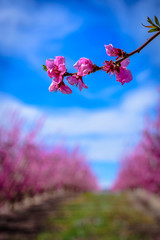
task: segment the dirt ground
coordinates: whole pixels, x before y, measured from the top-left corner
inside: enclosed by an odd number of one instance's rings
[[[19,206],[15,210],[4,213],[0,213],[0,240],[36,240],[36,236],[41,232],[48,228],[48,221],[47,221],[49,217],[58,212],[61,208],[61,204],[67,200],[75,198],[77,194],[73,193],[63,193],[57,194],[53,196],[49,196],[45,199],[41,197],[36,203],[34,202],[31,203],[30,206],[25,207]],[[128,197],[134,207],[141,210],[146,212],[150,215],[154,216],[160,223],[160,202],[159,197],[154,196],[145,192],[140,190],[132,192],[128,192]]]
[[[9,213],[1,213],[0,216],[0,240],[35,240],[38,233],[39,233],[45,229],[47,222],[48,217],[59,210],[62,202],[67,200],[65,199],[73,197],[73,194],[58,194],[58,195],[38,203],[39,204],[33,204],[32,206],[19,210],[15,210]]]

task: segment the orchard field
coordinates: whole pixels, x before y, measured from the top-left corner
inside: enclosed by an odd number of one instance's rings
[[[146,240],[160,240],[160,200],[159,196],[160,190],[160,115],[159,108],[156,113],[156,117],[146,125],[139,142],[132,152],[125,154],[122,160],[118,177],[110,190],[102,191],[99,186],[96,178],[88,165],[84,155],[80,153],[79,149],[69,150],[63,146],[53,146],[47,148],[38,136],[42,124],[37,124],[33,129],[26,133],[24,130],[24,122],[12,114],[12,124],[1,126],[0,131],[0,237],[1,240],[33,240],[49,240],[53,239],[60,240],[81,240],[86,239],[96,240],[100,239],[121,240],[140,240],[143,238]]]
[[[154,0],[84,0],[71,1],[59,0],[0,0],[0,240],[160,240],[160,80],[160,49],[159,45],[160,35],[160,0]],[[158,105],[154,111],[158,99]]]
[[[98,240],[100,239],[105,240],[109,239],[114,240],[118,239],[129,240],[140,240],[143,238],[147,240],[159,239],[160,233],[159,225],[160,223],[160,206],[159,199],[145,192],[138,191],[134,193],[116,194],[101,193],[97,194],[89,193],[82,193],[77,195],[73,194],[60,194],[35,205],[35,204],[26,209],[12,212],[13,214],[1,215],[0,226],[1,230],[0,239],[7,240],[11,239],[14,240],[28,239],[39,240],[50,240],[54,239],[59,240],[69,240],[73,239],[78,240]]]

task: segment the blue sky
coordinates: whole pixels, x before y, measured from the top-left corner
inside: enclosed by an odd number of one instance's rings
[[[51,81],[47,75],[41,68],[47,58],[53,58],[57,56],[64,56],[66,60],[66,66],[69,72],[74,72],[73,64],[81,57],[86,57],[90,59],[96,64],[101,66],[105,60],[109,59],[106,54],[104,45],[110,44],[127,52],[131,52],[142,44],[151,36],[141,24],[146,24],[147,15],[152,18],[156,15],[160,18],[160,0],[154,0],[114,0],[114,5],[112,0],[61,1],[27,0],[0,0],[0,115],[8,109],[16,109],[31,123],[43,116],[47,117],[41,133],[45,138],[47,143],[54,141],[54,143],[64,142],[70,149],[79,144],[81,149],[86,155],[88,160],[99,179],[101,186],[109,186],[116,176],[121,156],[137,143],[145,122],[144,118],[147,114],[151,114],[155,106],[157,98],[157,89],[160,79],[160,49],[159,44],[160,38],[156,39],[138,54],[131,57],[129,68],[133,75],[133,81],[123,86],[104,72],[97,72],[84,78],[84,82],[88,85],[88,89],[84,89],[80,92],[76,87],[72,88],[73,92],[70,96],[59,93],[49,93],[48,88]],[[0,124],[4,121],[1,115]]]

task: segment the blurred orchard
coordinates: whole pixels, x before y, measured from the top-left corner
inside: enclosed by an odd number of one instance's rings
[[[139,188],[144,189],[152,193],[156,193],[156,194],[160,195],[160,99],[159,99],[156,110],[155,120],[148,120],[145,128],[143,132],[140,140],[136,147],[129,153],[127,153],[121,162],[121,168],[118,176],[113,186],[112,190],[116,191],[125,190],[131,189],[131,190]]]
[[[24,130],[25,121],[17,117],[17,113],[12,113],[10,117],[6,116],[6,125],[0,127],[0,200],[1,208],[6,201],[12,205],[16,202],[22,201],[26,198],[48,192],[56,192],[57,190],[61,190],[78,192],[93,191],[98,190],[98,184],[87,163],[84,155],[79,152],[78,148],[76,148],[71,151],[67,150],[64,146],[52,146],[51,148],[47,148],[42,140],[37,141],[38,135],[41,130],[42,125],[40,122],[36,124],[35,128],[26,133]]]
[[[63,146],[58,146],[46,147],[44,142],[38,137],[43,124],[41,121],[37,122],[36,126],[26,133],[24,130],[25,121],[17,117],[17,113],[12,113],[6,120],[5,125],[1,125],[0,130],[0,200],[1,208],[5,202],[12,204],[23,200],[27,197],[31,197],[48,192],[55,192],[58,190],[77,192],[82,192],[95,191],[99,190],[98,182],[87,163],[85,156],[76,148],[70,151]],[[141,188],[153,193],[160,194],[160,108],[157,106],[156,116],[154,120],[146,122],[148,123],[142,134],[141,139],[133,151],[126,154],[121,163],[121,167],[117,178],[112,188],[112,191],[124,191],[124,190]]]

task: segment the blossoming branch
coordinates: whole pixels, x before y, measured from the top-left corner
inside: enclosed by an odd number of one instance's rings
[[[102,70],[111,75],[116,75],[116,81],[120,82],[123,86],[124,83],[129,83],[133,78],[131,71],[127,68],[130,62],[129,57],[139,52],[148,44],[155,38],[160,34],[160,24],[158,19],[155,15],[154,22],[147,16],[147,20],[150,25],[148,26],[142,25],[150,29],[148,32],[157,32],[153,36],[148,39],[145,43],[135,50],[130,53],[125,53],[122,49],[116,48],[111,44],[105,46],[106,52],[108,56],[112,57],[116,57],[115,61],[112,60],[108,61],[106,60],[103,64],[103,66],[98,66],[91,61],[91,60],[84,57],[80,58],[73,66],[78,71],[74,73],[68,73],[65,64],[65,58],[62,56],[56,56],[55,59],[46,59],[46,65],[43,65],[43,70],[47,71],[48,75],[52,80],[52,84],[48,87],[50,92],[58,90],[65,94],[71,94],[72,92],[70,87],[64,83],[65,76],[67,81],[71,85],[76,85],[80,91],[84,88],[88,88],[86,84],[83,81],[82,77],[88,75],[97,71]]]

